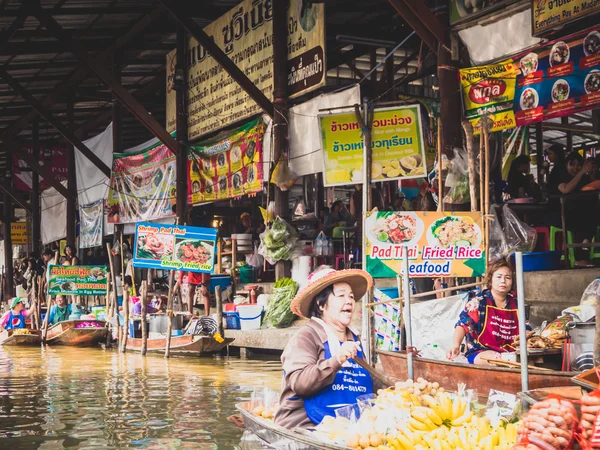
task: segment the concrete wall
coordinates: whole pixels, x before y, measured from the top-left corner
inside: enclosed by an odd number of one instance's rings
[[[596,277],[600,276],[600,268],[582,269],[553,271],[527,272],[524,275],[526,302],[531,304],[530,315],[530,320],[534,325],[538,325],[545,320],[552,320],[559,316],[562,310],[568,307],[578,305],[585,289]]]

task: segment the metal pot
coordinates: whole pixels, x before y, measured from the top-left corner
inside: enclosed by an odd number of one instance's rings
[[[595,322],[570,322],[566,324],[571,340],[570,348],[571,364],[574,370],[578,371],[585,370],[591,366],[593,367],[593,348],[595,336]]]
[[[149,332],[155,333],[166,334],[168,326],[168,315],[163,315],[153,314],[149,316]],[[172,329],[177,330],[182,329],[183,325],[183,316],[179,315],[174,315],[172,319]]]
[[[569,332],[571,339],[571,344],[593,344],[595,335],[595,322],[569,322],[566,326]]]

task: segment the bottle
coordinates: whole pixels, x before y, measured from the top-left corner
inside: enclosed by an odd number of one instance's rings
[[[315,247],[314,252],[315,256],[322,256],[322,245],[323,241],[321,237],[317,237],[316,241],[315,242]]]
[[[331,238],[328,240],[327,247],[327,255],[331,257],[332,256],[334,255],[333,242]]]

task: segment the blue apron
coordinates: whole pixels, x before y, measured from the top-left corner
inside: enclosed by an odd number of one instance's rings
[[[352,404],[357,403],[357,397],[363,395],[373,393],[373,382],[370,374],[351,359],[337,372],[333,384],[323,389],[317,394],[311,397],[304,398],[304,405],[308,418],[314,423],[319,425],[325,416],[331,416],[335,417],[335,409]],[[324,349],[325,359],[331,359],[331,354],[328,342],[324,342]],[[363,359],[363,354],[361,350],[356,354]]]
[[[5,328],[6,330],[15,329],[21,329],[25,328],[25,318],[22,313],[17,314],[19,315],[14,315],[11,310],[9,314],[9,317],[8,322]]]

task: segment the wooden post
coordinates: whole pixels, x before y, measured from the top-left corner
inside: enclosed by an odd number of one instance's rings
[[[443,177],[443,169],[442,165],[443,159],[443,149],[442,144],[443,140],[442,136],[443,130],[443,126],[442,121],[440,116],[438,119],[438,132],[437,141],[438,175],[438,212],[443,212],[443,200],[444,196]]]
[[[147,280],[143,280],[141,286],[141,327],[142,339],[141,354],[146,356],[147,348],[147,341],[148,337],[147,326],[147,303],[148,287]]]
[[[32,190],[30,199],[32,212],[32,249],[33,253],[40,257],[41,229],[40,189],[39,174],[34,170],[32,170]],[[37,161],[39,161],[39,122],[37,118],[32,123],[33,158]]]
[[[122,340],[121,331],[122,329],[119,323],[119,319],[118,294],[116,276],[114,265],[114,257],[112,253],[112,248],[110,242],[105,245],[107,249],[110,268],[111,275],[112,289],[114,296],[112,303],[112,313],[116,316],[117,332],[119,340],[119,346],[121,343],[121,338]]]
[[[66,199],[67,204],[66,219],[67,223],[66,230],[66,236],[67,244],[74,245],[76,237],[76,204],[77,192],[76,179],[75,156],[75,147],[68,145],[67,162],[67,184],[67,188],[70,196]],[[74,130],[74,112],[73,97],[67,99],[67,120],[72,132]]]
[[[14,274],[13,267],[13,257],[11,233],[11,223],[13,219],[12,204],[10,196],[5,192],[3,196],[3,223],[4,245],[4,262],[5,268],[4,272],[5,278],[5,298],[10,299],[14,295],[13,291],[14,287],[13,278]],[[12,168],[12,156],[9,151],[8,165]]]
[[[52,297],[48,291],[46,298],[48,299],[46,300],[47,306],[47,310],[44,322],[43,327],[42,339],[45,344],[46,338],[49,322],[49,317],[52,306]],[[58,249],[55,253],[54,261],[54,265],[57,265],[59,260],[59,252]],[[49,277],[49,271],[47,271],[48,275]],[[49,285],[49,279],[48,281],[48,287]],[[48,290],[49,292],[49,287]]]
[[[473,138],[473,128],[470,122],[466,118],[462,123],[465,133],[466,145],[468,156],[468,164],[470,187],[470,193],[471,211],[477,211],[477,206],[476,186],[475,182],[476,176],[476,166],[474,145]]]
[[[484,174],[485,170],[484,157],[484,134],[483,130],[484,124],[484,117],[481,120],[481,126],[482,130],[479,135],[480,147],[479,155],[480,163],[480,169],[479,173],[480,183],[480,188],[479,192],[480,198],[480,210],[483,214],[485,210],[484,200],[485,196],[484,194],[485,188],[485,179]]]
[[[490,223],[489,219],[490,207],[490,149],[489,145],[490,129],[492,124],[490,119],[485,115],[482,119],[484,121],[482,128],[484,138],[485,152],[485,197],[484,202],[485,208],[484,215],[485,213],[484,223],[486,239],[485,251],[487,260],[489,263],[489,255]]]
[[[30,294],[31,301],[36,302],[36,307],[34,313],[33,321],[35,324],[35,329],[39,330],[40,328],[40,321],[39,310],[37,306],[37,276],[34,275],[33,279],[31,296]]]
[[[187,167],[188,153],[187,100],[188,90],[187,79],[188,81],[187,70],[188,66],[186,62],[188,42],[188,36],[185,27],[178,23],[177,28],[177,42],[176,65],[176,124],[178,153],[176,156],[176,163],[177,167],[176,174],[176,212],[178,219],[178,223],[184,225],[187,221],[187,202],[188,198],[187,191]]]
[[[107,282],[106,297],[106,327],[108,331],[106,339],[106,344],[107,349],[109,347],[112,339],[112,332],[110,324],[112,317],[112,310],[114,303],[111,297],[111,282],[109,281]],[[111,274],[107,274],[110,281]]]
[[[173,307],[173,285],[175,270],[171,270],[169,277],[169,284],[167,306],[167,314],[168,320],[166,341],[165,358],[169,358],[170,354],[171,335],[172,331]]]
[[[216,309],[216,317],[218,331],[223,337],[223,306],[221,288],[220,286],[215,286]]]
[[[129,322],[130,318],[129,311],[129,290],[123,286],[123,324],[122,339],[120,351],[125,354],[126,348],[128,338],[129,330]]]

